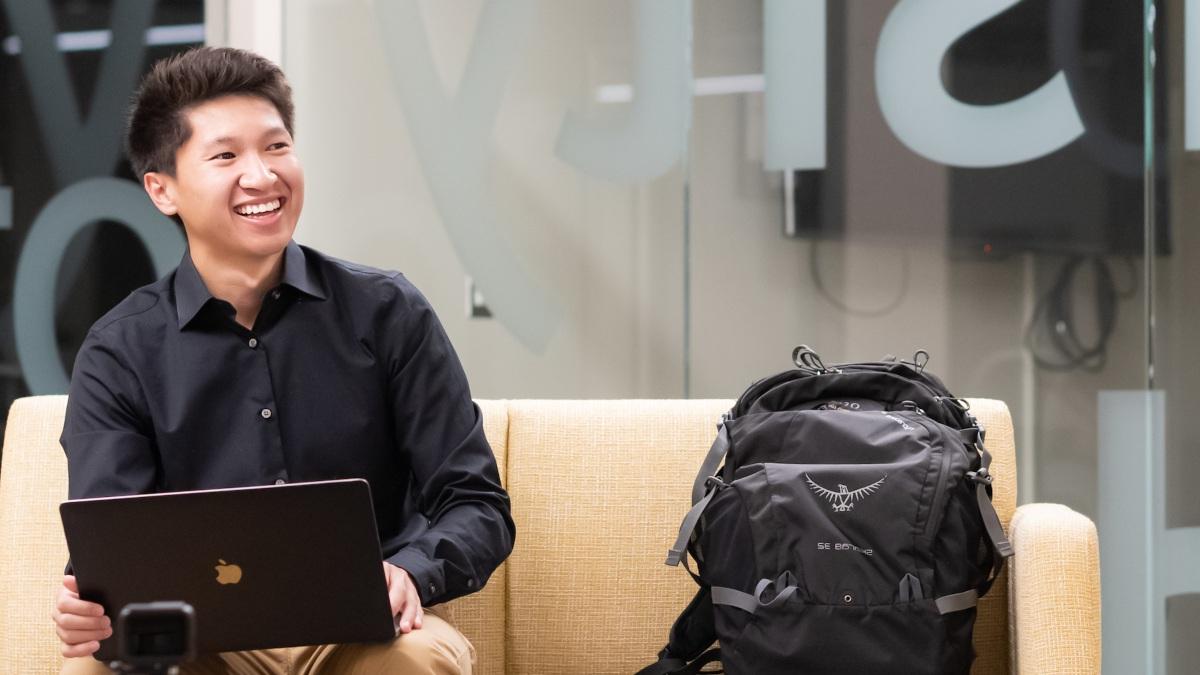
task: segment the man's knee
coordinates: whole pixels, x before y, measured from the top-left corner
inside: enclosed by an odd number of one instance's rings
[[[424,627],[398,637],[391,645],[393,651],[413,660],[414,665],[430,664],[430,673],[451,672],[457,674],[470,675],[473,662],[473,648],[463,635],[447,623],[434,617],[439,626],[431,626],[427,617]]]
[[[424,675],[471,675],[474,663],[474,648],[458,630],[437,616],[426,613],[423,627],[399,636],[390,643],[381,644],[345,645],[338,648],[332,659],[325,664],[324,672],[351,673],[401,672]]]
[[[422,628],[400,636],[386,647],[398,664],[405,665],[405,672],[426,673],[441,675],[470,675],[474,664],[474,649],[467,639],[454,627],[436,615],[426,613]]]

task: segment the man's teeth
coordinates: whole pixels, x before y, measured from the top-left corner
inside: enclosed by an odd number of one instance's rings
[[[236,208],[235,211],[242,215],[251,215],[264,213],[276,210],[280,207],[281,203],[279,199],[269,202],[261,204],[251,205]]]

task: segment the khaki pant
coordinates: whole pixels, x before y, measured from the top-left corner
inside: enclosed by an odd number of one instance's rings
[[[475,648],[456,628],[426,609],[422,628],[400,636],[388,643],[328,645],[205,655],[198,660],[182,667],[181,672],[187,675],[305,675],[324,674],[470,675],[475,661]],[[63,675],[97,675],[110,673],[108,668],[92,657],[67,659],[62,670]]]

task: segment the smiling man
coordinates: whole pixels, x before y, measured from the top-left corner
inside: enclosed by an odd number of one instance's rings
[[[475,651],[457,630],[424,608],[478,590],[512,549],[515,531],[494,459],[459,361],[429,303],[402,275],[339,261],[292,241],[304,200],[304,173],[294,147],[291,91],[279,67],[254,54],[234,49],[200,48],[158,62],[142,82],[130,111],[127,154],[158,210],[182,222],[189,246],[175,272],[135,292],[94,324],[76,358],[62,440],[68,460],[71,499],[357,477],[370,482],[392,609],[402,635],[389,644],[324,646],[206,656],[184,672],[360,672],[470,673]],[[99,605],[80,599],[74,577],[65,576],[53,616],[68,661],[63,672],[107,672],[91,655],[112,632],[112,622]]]

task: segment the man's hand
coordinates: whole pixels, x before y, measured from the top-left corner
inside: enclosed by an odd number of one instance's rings
[[[421,628],[423,621],[423,610],[415,584],[407,571],[388,562],[383,563],[392,614],[397,618],[397,625],[400,633],[408,633],[412,630]]]
[[[99,641],[110,637],[113,632],[110,618],[106,616],[101,605],[80,599],[75,576],[65,575],[51,616],[56,625],[56,632],[62,644],[62,654],[66,657],[82,657],[91,655],[99,649]]]

